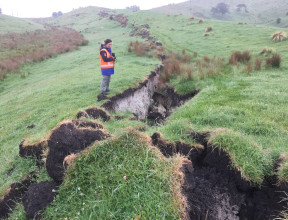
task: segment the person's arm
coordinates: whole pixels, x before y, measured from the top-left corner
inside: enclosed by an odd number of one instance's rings
[[[100,54],[105,62],[110,62],[115,60],[114,57],[107,58],[107,53],[105,51],[101,51]]]

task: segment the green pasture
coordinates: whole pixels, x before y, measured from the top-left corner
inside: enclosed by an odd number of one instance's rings
[[[11,183],[18,181],[33,170],[40,175],[40,180],[48,178],[44,171],[36,171],[33,160],[18,158],[18,146],[24,138],[33,144],[47,137],[51,129],[64,119],[74,119],[77,112],[91,106],[99,106],[104,102],[96,102],[101,80],[98,52],[100,44],[105,38],[113,39],[113,52],[117,54],[116,72],[111,81],[111,96],[136,85],[161,63],[156,58],[140,57],[126,51],[128,43],[137,39],[129,37],[132,22],[136,25],[149,24],[151,36],[155,36],[167,50],[180,52],[184,49],[191,55],[193,63],[204,56],[224,58],[226,65],[232,52],[250,50],[253,63],[256,58],[263,59],[262,70],[245,73],[245,64],[231,67],[218,76],[189,80],[184,77],[173,76],[170,81],[170,85],[175,87],[179,93],[184,94],[198,88],[200,93],[175,111],[161,127],[149,127],[142,122],[128,120],[130,113],[124,113],[124,120],[116,121],[102,122],[112,135],[118,137],[93,146],[89,155],[82,154],[75,164],[75,168],[69,170],[64,186],[60,188],[56,201],[46,212],[47,219],[72,217],[80,213],[83,219],[89,219],[100,213],[103,218],[120,216],[124,218],[148,217],[156,201],[159,216],[153,214],[154,219],[175,219],[180,212],[171,197],[172,179],[170,175],[174,162],[163,159],[137,138],[133,139],[130,133],[122,130],[128,126],[138,130],[144,130],[149,135],[156,131],[161,132],[166,140],[177,141],[194,142],[190,135],[194,131],[216,131],[209,139],[211,145],[225,149],[233,158],[231,166],[238,168],[246,179],[256,184],[261,184],[265,176],[273,175],[272,166],[281,153],[287,153],[288,133],[288,82],[287,73],[288,45],[287,41],[276,43],[271,41],[270,37],[273,33],[282,29],[267,26],[241,25],[236,22],[226,22],[207,20],[200,24],[198,19],[191,20],[185,15],[170,16],[147,11],[132,12],[123,10],[113,12],[128,15],[129,25],[124,28],[118,23],[105,18],[100,19],[98,13],[101,9],[90,7],[76,10],[54,20],[41,21],[54,25],[63,25],[79,30],[90,43],[75,51],[57,56],[38,63],[23,66],[20,74],[9,75],[0,84],[0,144],[0,195],[4,193]],[[259,55],[264,47],[271,47],[282,56],[281,68],[265,68],[265,56]],[[133,177],[130,183],[136,187],[128,191],[127,185],[121,179],[126,171]],[[102,178],[108,168],[116,168],[111,174],[115,179],[113,184]],[[20,204],[11,219],[23,219],[23,208]],[[155,200],[147,202],[147,206],[139,210],[139,199],[145,201],[152,195]],[[279,179],[287,182],[287,169],[283,168],[279,174]],[[105,182],[108,188],[99,188],[95,198],[93,182],[100,186]],[[205,29],[209,26],[213,27],[208,36],[204,37]],[[150,189],[161,185],[158,196]],[[79,198],[78,186],[83,190],[84,197]],[[147,175],[154,180],[150,183],[144,182]],[[75,174],[76,169],[83,170],[83,175]],[[118,198],[110,202],[111,193]],[[36,126],[30,131],[27,126],[32,124]],[[119,205],[123,205],[120,210],[113,209]],[[100,179],[96,173],[103,173]],[[100,203],[92,203],[96,199]],[[116,161],[110,161],[114,156]]]

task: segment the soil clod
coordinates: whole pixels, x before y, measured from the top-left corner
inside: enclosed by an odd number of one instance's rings
[[[0,219],[2,219],[7,218],[11,210],[16,206],[18,202],[20,202],[22,197],[26,191],[27,191],[28,187],[31,183],[30,179],[26,179],[19,183],[13,183],[8,190],[5,195],[1,198],[0,199]]]
[[[64,174],[63,161],[66,156],[73,153],[77,153],[83,150],[94,142],[102,140],[108,138],[109,134],[106,130],[97,128],[95,129],[90,127],[86,128],[81,127],[77,121],[71,122],[65,122],[61,124],[55,129],[52,132],[48,141],[49,151],[46,162],[46,168],[49,174],[54,180],[54,181],[58,183],[62,181]]]
[[[97,100],[98,102],[104,100],[108,99],[108,97],[104,94],[100,93],[102,94],[100,94],[97,96]]]
[[[101,118],[105,122],[110,120],[111,118],[112,117],[103,110],[96,107],[92,107],[94,108],[89,108],[84,111],[82,111],[78,112],[76,117],[79,119],[79,118],[83,117],[97,119]]]
[[[29,129],[32,129],[36,126],[34,124],[32,124],[26,127]]]
[[[53,200],[56,193],[55,188],[56,190],[56,184],[53,182],[46,181],[35,184],[31,184],[28,189],[22,200],[23,205],[26,212],[26,218],[29,219],[40,219],[41,215],[41,211],[43,211]]]
[[[98,129],[102,129],[105,127],[102,124],[94,122],[89,121],[73,120],[72,119],[72,123],[78,128],[85,128]]]
[[[19,153],[20,157],[26,158],[27,157],[36,157],[37,166],[38,165],[43,165],[42,159],[43,157],[43,152],[47,146],[47,142],[45,141],[41,141],[40,143],[34,144],[27,144],[24,139],[20,144],[19,147]]]

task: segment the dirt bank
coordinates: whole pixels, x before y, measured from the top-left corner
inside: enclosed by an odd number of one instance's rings
[[[122,112],[129,111],[133,113],[137,118],[139,120],[149,119],[157,123],[161,123],[177,108],[193,97],[198,94],[199,91],[197,90],[191,93],[184,95],[180,95],[176,92],[174,88],[168,87],[162,84],[160,80],[160,74],[162,67],[160,67],[155,69],[157,70],[151,73],[145,80],[139,83],[137,87],[127,89],[123,92],[112,97],[105,103],[101,107],[105,108],[107,111],[114,112]]]
[[[41,213],[46,207],[48,205],[52,202],[56,193],[57,186],[54,182],[44,181],[43,182],[32,184],[29,187],[22,200],[23,205],[26,213],[26,218],[29,219],[40,219],[41,217]]]
[[[104,130],[102,125],[95,123],[91,122],[77,121],[68,121],[59,124],[57,128],[54,129],[48,139],[49,152],[48,153],[46,163],[46,168],[48,173],[57,183],[62,182],[64,174],[63,159],[68,155],[73,153],[77,153],[83,150],[94,142],[105,139],[110,135],[106,130]]]
[[[102,107],[111,112],[119,112],[130,111],[137,116],[140,121],[146,118],[148,113],[148,107],[153,101],[152,97],[154,93],[157,89],[159,84],[159,78],[160,68],[156,68],[156,72],[152,72],[148,77],[148,78],[138,84],[138,86],[134,88],[130,88],[121,93],[110,98],[110,100],[105,103],[100,107]]]
[[[236,219],[251,220],[259,219],[264,220],[271,220],[278,216],[281,211],[285,210],[287,203],[282,199],[287,197],[284,191],[287,191],[287,187],[277,186],[274,178],[266,178],[261,186],[255,186],[241,177],[241,173],[237,170],[231,168],[231,159],[228,153],[218,148],[214,149],[207,144],[207,139],[202,139],[203,148],[196,148],[192,146],[190,152],[177,150],[177,144],[166,141],[162,139],[159,133],[155,133],[152,137],[153,144],[158,147],[165,156],[171,156],[176,153],[180,153],[186,156],[190,159],[191,163],[186,163],[182,165],[181,171],[184,175],[184,182],[182,186],[182,195],[186,198],[188,205],[185,211],[187,218],[192,220],[196,219],[223,220],[223,219],[232,220]],[[207,136],[207,134],[197,134],[198,138]],[[198,149],[196,154],[192,152]]]

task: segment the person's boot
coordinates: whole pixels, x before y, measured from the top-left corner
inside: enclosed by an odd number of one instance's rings
[[[107,94],[106,92],[102,92],[96,97],[98,98],[97,101],[101,101],[107,99],[108,99]]]

